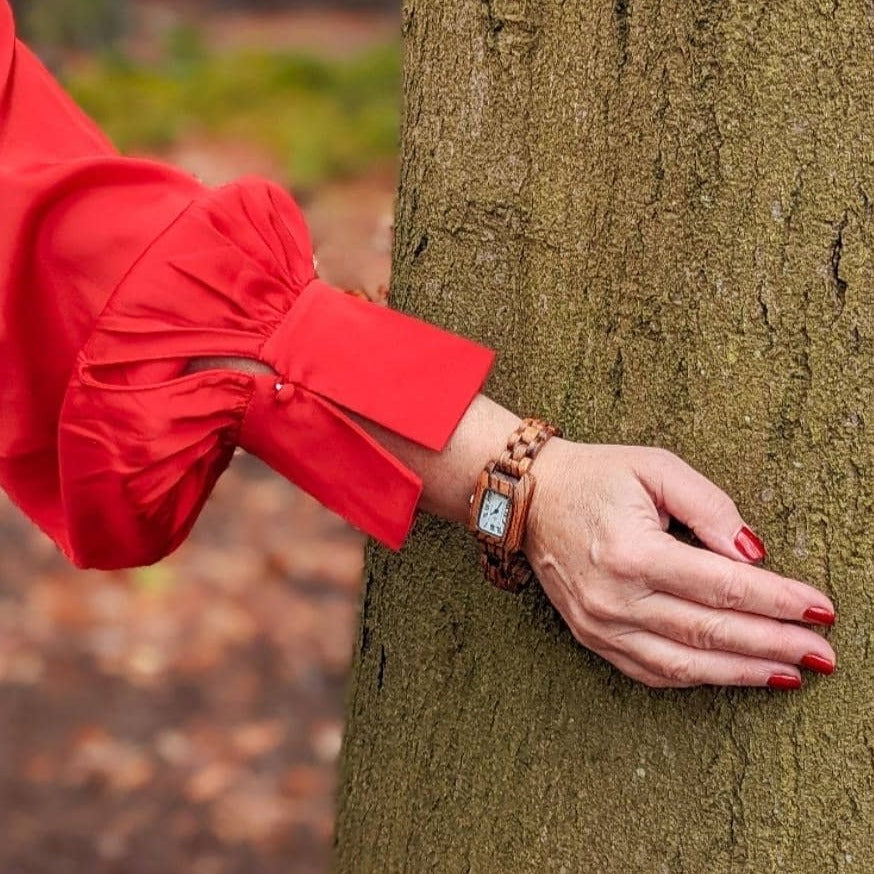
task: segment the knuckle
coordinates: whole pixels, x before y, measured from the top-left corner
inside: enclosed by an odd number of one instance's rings
[[[579,603],[581,608],[584,613],[596,621],[603,622],[609,621],[615,618],[617,614],[617,606],[614,602],[607,594],[600,590],[592,590],[582,592],[579,597]]]
[[[767,652],[763,653],[765,657],[780,661],[793,662],[800,648],[796,642],[794,630],[781,623],[775,623],[775,627],[768,636]]]
[[[790,618],[798,613],[798,599],[784,586],[780,586],[773,591],[773,607],[775,615],[782,618]]]
[[[656,563],[650,551],[641,547],[639,547],[633,551],[628,552],[625,557],[622,567],[624,572],[624,579],[630,582],[641,583],[652,577],[654,568]]]
[[[661,466],[667,466],[673,463],[679,459],[672,451],[660,446],[656,446],[649,449],[649,451],[651,456],[654,461]]]
[[[646,450],[645,461],[645,465],[663,489],[665,482],[671,478],[671,473],[676,469],[679,459],[675,454],[662,447],[651,447]]]
[[[661,675],[673,686],[688,686],[696,684],[696,671],[692,659],[688,657],[676,657],[664,664],[661,669]]]
[[[723,651],[729,648],[729,635],[725,616],[717,615],[708,616],[700,621],[693,627],[690,644],[700,649]]]
[[[631,679],[642,684],[647,687],[655,689],[660,689],[669,688],[671,685],[670,681],[666,678],[653,671],[649,665],[635,660],[629,661],[611,660],[614,665],[624,674]]]
[[[724,492],[718,488],[714,488],[706,501],[706,506],[705,511],[712,520],[717,520],[734,517],[739,515],[735,502]]]
[[[769,676],[772,671],[757,665],[749,665],[741,668],[735,681],[735,685],[753,687],[766,685]]]
[[[630,548],[617,541],[609,541],[602,547],[599,558],[599,562],[605,573],[615,579],[623,581],[637,579],[647,563],[643,561],[639,550]]]
[[[721,577],[716,581],[713,592],[716,605],[721,608],[732,610],[741,610],[747,605],[751,592],[748,578],[739,574],[733,566],[729,566],[722,573]]]

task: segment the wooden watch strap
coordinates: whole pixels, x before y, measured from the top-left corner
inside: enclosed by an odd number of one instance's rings
[[[523,500],[517,525],[524,530],[533,490],[533,477],[529,476],[530,466],[549,438],[562,434],[558,428],[540,419],[528,418],[521,423],[508,439],[506,448],[494,463],[494,470],[520,481],[516,488],[517,499]],[[481,537],[481,566],[486,577],[492,584],[501,589],[515,592],[525,586],[533,576],[533,571],[521,549],[510,550],[506,546]]]
[[[535,574],[523,552],[508,553],[492,544],[483,543],[480,558],[480,564],[483,572],[489,582],[501,590],[512,592],[518,592],[528,584]]]
[[[520,479],[527,472],[537,455],[548,440],[553,436],[560,435],[560,429],[542,420],[534,418],[526,418],[508,438],[506,449],[496,461],[496,469]]]

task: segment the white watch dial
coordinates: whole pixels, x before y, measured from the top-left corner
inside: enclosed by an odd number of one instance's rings
[[[485,491],[481,506],[477,523],[479,529],[484,532],[500,538],[505,534],[508,521],[511,501],[508,497],[490,489]]]

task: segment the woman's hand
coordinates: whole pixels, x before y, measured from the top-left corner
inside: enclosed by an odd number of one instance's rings
[[[800,665],[827,675],[834,670],[835,652],[823,637],[798,623],[833,624],[835,609],[827,597],[815,588],[756,567],[751,563],[764,557],[764,548],[742,519],[730,497],[667,450],[636,447],[577,444],[555,438],[546,445],[531,470],[537,480],[524,549],[544,589],[578,641],[633,678],[653,687],[685,687],[700,684],[767,686],[790,689],[801,687]],[[709,550],[685,544],[665,531],[671,516],[689,527]]]
[[[831,625],[835,611],[829,599],[815,588],[751,566],[765,555],[758,538],[746,527],[730,497],[671,453],[659,449],[578,444],[552,437],[531,467],[536,482],[523,547],[544,589],[578,640],[628,675],[651,686],[744,685],[798,688],[801,684],[799,666],[830,674],[835,664],[834,650],[820,635],[796,623]],[[467,520],[471,492],[486,462],[499,456],[520,420],[513,413],[481,395],[473,400],[445,449],[436,454],[363,419],[360,425],[421,476],[425,485],[420,507],[461,523]],[[671,517],[687,525],[709,549],[686,545],[665,531]]]

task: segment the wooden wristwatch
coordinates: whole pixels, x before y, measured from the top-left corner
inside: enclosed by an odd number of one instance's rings
[[[541,420],[530,418],[524,420],[508,439],[506,449],[498,459],[490,461],[478,478],[470,503],[469,528],[474,532],[482,547],[481,565],[487,578],[497,587],[509,591],[518,591],[531,579],[533,572],[522,550],[526,522],[535,484],[530,468],[539,451],[552,436],[561,435],[559,429]]]

